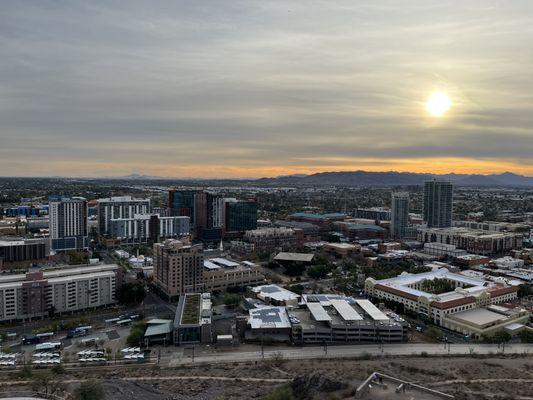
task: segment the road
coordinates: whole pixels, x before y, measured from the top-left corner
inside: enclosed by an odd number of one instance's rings
[[[308,359],[377,356],[400,356],[425,354],[430,355],[455,355],[494,354],[498,353],[511,354],[533,354],[533,344],[507,344],[504,349],[495,344],[452,344],[448,345],[420,343],[421,344],[385,344],[382,348],[376,344],[362,345],[328,346],[326,352],[323,346],[317,346],[274,350],[264,349],[264,356],[258,346],[258,351],[227,351],[209,354],[196,354],[194,361],[191,355],[180,352],[175,352],[161,356],[161,365],[167,365],[174,366],[193,363],[220,363],[254,361],[276,357],[299,360]]]

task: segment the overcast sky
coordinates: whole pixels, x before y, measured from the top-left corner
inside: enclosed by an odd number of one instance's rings
[[[533,1],[446,0],[250,1],[192,1],[73,1],[3,1],[0,10],[0,176],[107,176],[137,173],[178,177],[253,177],[335,170],[384,170],[485,173],[511,171],[533,176]],[[434,91],[446,92],[454,104],[443,118],[430,117],[424,108],[427,97]]]

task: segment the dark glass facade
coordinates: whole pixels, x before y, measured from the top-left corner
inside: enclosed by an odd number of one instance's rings
[[[239,201],[235,202],[230,202],[226,203],[226,232],[243,232],[249,230],[253,230],[257,228],[257,202],[253,201]]]

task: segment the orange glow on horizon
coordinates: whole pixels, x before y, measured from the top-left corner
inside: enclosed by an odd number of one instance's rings
[[[133,172],[152,176],[182,178],[249,178],[272,177],[294,174],[310,174],[322,172],[341,171],[353,171],[360,170],[378,172],[390,171],[405,172],[442,174],[452,173],[465,174],[483,174],[502,173],[508,171],[533,177],[533,165],[526,165],[508,161],[483,160],[463,158],[380,159],[330,158],[326,157],[322,158],[312,158],[298,159],[289,164],[277,167],[267,166],[263,164],[230,166],[226,165],[196,165],[186,166],[146,163],[147,167],[141,167],[137,164],[129,163],[107,163],[79,162],[73,161],[42,165],[35,164],[26,176],[66,176],[87,177],[108,177],[129,175]],[[46,175],[41,172],[46,170]]]

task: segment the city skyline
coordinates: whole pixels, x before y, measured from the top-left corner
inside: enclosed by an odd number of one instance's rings
[[[468,2],[412,1],[399,5],[396,1],[366,2],[224,2],[222,7],[194,2],[129,2],[127,8],[118,2],[46,2],[26,1],[4,4],[0,19],[0,176],[60,176],[87,177],[125,176],[135,172],[151,176],[205,178],[254,178],[328,171],[385,171],[488,174],[509,171],[533,177],[533,130],[533,51],[530,45],[533,35],[532,3],[524,1],[509,3],[482,0]],[[426,104],[437,92],[447,95],[430,108]]]

